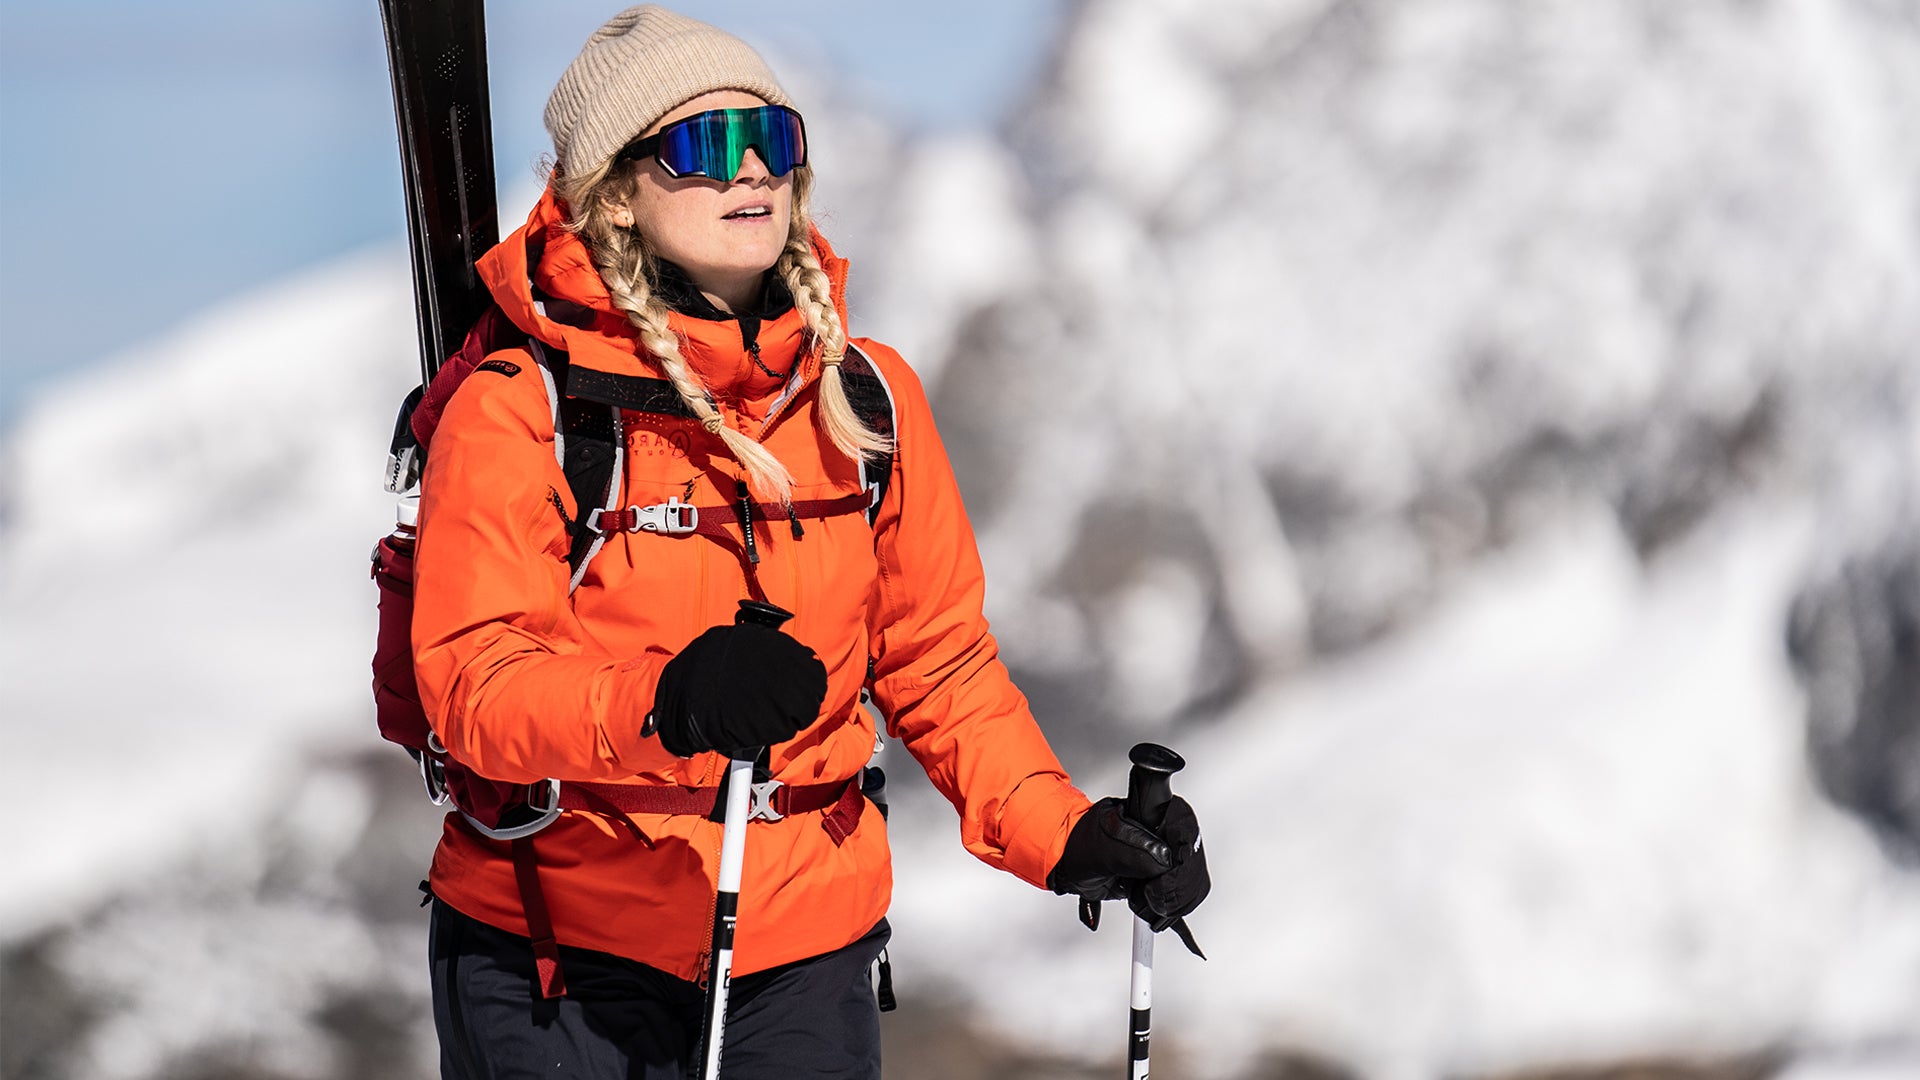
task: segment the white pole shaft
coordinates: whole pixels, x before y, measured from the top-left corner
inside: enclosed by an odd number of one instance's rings
[[[1149,1072],[1148,1050],[1151,1031],[1151,1021],[1154,933],[1146,922],[1136,917],[1132,921],[1132,955],[1130,989],[1130,1027],[1128,1073],[1129,1080],[1148,1080]]]
[[[728,796],[723,825],[723,837],[718,875],[718,890],[738,894],[741,885],[744,859],[744,844],[747,828],[754,767],[752,759],[731,759],[727,771]]]
[[[739,891],[743,874],[744,848],[753,775],[752,758],[738,758],[729,760],[727,779],[727,801],[724,814],[713,942],[713,960],[709,978],[709,1007],[702,1076],[710,1080],[718,1079],[727,1007]]]

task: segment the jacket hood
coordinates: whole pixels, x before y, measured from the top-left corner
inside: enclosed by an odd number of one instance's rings
[[[479,259],[476,266],[500,309],[518,328],[547,345],[568,352],[570,363],[613,374],[658,376],[657,366],[643,359],[646,351],[625,315],[616,310],[584,243],[565,226],[566,214],[550,185],[534,206],[526,223]],[[695,319],[676,312],[669,317],[690,363],[713,383],[716,367],[729,368],[745,356],[736,323]],[[803,346],[798,314],[790,313],[785,319],[768,323],[762,341],[771,353],[788,337],[800,365],[794,375],[808,382],[818,374],[818,348]],[[845,289],[848,263],[836,255],[817,227],[810,230],[813,249],[829,279],[834,306],[846,326]]]

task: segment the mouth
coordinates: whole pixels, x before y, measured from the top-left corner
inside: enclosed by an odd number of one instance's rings
[[[742,207],[723,216],[722,220],[760,220],[770,218],[773,210],[769,204],[759,203]]]

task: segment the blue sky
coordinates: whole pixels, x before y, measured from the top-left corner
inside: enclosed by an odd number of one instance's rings
[[[404,234],[404,224],[384,46],[375,0],[320,0],[291,4],[236,0],[95,0],[85,5],[10,2],[0,11],[0,426],[11,421],[36,386],[155,334],[215,301],[302,266]],[[910,130],[990,126],[1013,104],[1045,61],[1065,0],[989,0],[925,7],[874,0],[714,0],[673,5],[731,30],[787,62],[827,68]],[[588,33],[618,7],[618,0],[491,0],[488,15],[498,170],[504,187],[524,176],[547,144],[538,119],[549,87]]]

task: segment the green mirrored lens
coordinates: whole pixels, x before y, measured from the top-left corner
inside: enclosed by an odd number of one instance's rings
[[[804,129],[798,113],[778,105],[755,108],[708,111],[672,124],[662,131],[656,157],[674,176],[703,176],[731,181],[737,175],[747,149],[752,148],[773,176],[782,176],[806,161]]]

